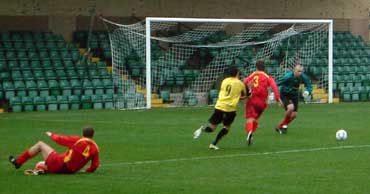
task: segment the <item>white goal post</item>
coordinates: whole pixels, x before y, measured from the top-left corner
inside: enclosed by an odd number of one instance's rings
[[[333,103],[333,20],[327,19],[226,19],[204,18],[180,18],[148,17],[143,21],[130,25],[118,24],[103,18],[109,32],[111,42],[114,83],[119,87],[118,91],[131,91],[124,87],[130,82],[135,94],[142,87],[140,92],[144,94],[145,103],[133,102],[127,103],[127,94],[124,103],[117,102],[119,108],[129,109],[136,108],[145,108],[150,109],[152,105],[152,94],[162,97],[162,90],[170,90],[172,95],[169,103],[177,102],[176,97],[183,98],[177,106],[193,104],[186,96],[193,92],[198,99],[211,94],[216,84],[224,74],[228,66],[234,65],[241,69],[244,76],[254,71],[254,64],[256,60],[266,60],[266,71],[278,79],[298,61],[305,67],[305,71],[309,73],[315,80],[317,87],[326,93],[322,102]],[[141,63],[142,76],[136,70],[135,63]],[[193,73],[193,77],[187,79],[187,72]],[[316,99],[312,102],[321,102]],[[134,81],[129,81],[133,77]]]

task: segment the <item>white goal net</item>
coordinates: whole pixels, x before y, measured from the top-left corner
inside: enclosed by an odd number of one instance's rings
[[[115,88],[115,108],[122,109],[149,108],[156,106],[189,106],[214,104],[217,99],[217,91],[221,82],[230,66],[237,66],[242,72],[242,79],[247,75],[255,70],[255,61],[264,59],[266,66],[266,72],[270,74],[277,80],[293,67],[296,62],[303,65],[313,84],[315,89],[312,97],[305,101],[316,102],[332,102],[332,20],[270,20],[230,19],[203,19],[181,18],[146,18],[146,20],[133,24],[119,24],[103,18],[110,35],[112,54],[113,76]]]

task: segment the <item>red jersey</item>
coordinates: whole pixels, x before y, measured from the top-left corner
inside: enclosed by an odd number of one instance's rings
[[[99,159],[99,149],[96,143],[92,139],[83,137],[75,136],[65,136],[57,134],[53,134],[50,136],[52,140],[61,145],[69,148],[65,153],[58,155],[63,161],[68,171],[72,173],[76,172],[82,168],[85,164],[91,160],[91,165],[85,172],[91,172],[95,171],[98,167],[100,162]]]
[[[251,99],[249,100],[255,101],[255,100],[263,102],[267,102],[268,92],[268,87],[271,87],[274,93],[276,101],[280,100],[280,98],[277,86],[275,80],[270,76],[266,73],[262,71],[255,71],[243,80],[246,86],[248,82],[252,81],[253,83]]]

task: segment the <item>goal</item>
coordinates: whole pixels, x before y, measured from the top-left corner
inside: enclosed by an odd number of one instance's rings
[[[111,40],[113,79],[115,90],[115,107],[120,109],[150,108],[154,106],[200,106],[214,104],[217,99],[217,91],[230,66],[236,66],[242,71],[242,79],[255,69],[254,63],[258,60],[264,60],[266,65],[266,72],[279,79],[297,63],[301,63],[314,84],[314,94],[305,102],[326,103],[331,103],[333,98],[332,83],[333,20],[245,19],[171,18],[162,18],[148,17],[143,21],[132,24],[121,24],[102,18],[106,25]]]

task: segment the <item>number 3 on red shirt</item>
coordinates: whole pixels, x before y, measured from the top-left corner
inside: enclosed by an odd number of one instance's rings
[[[258,87],[259,83],[259,76],[254,76],[253,79],[254,82],[253,83],[254,87]]]

